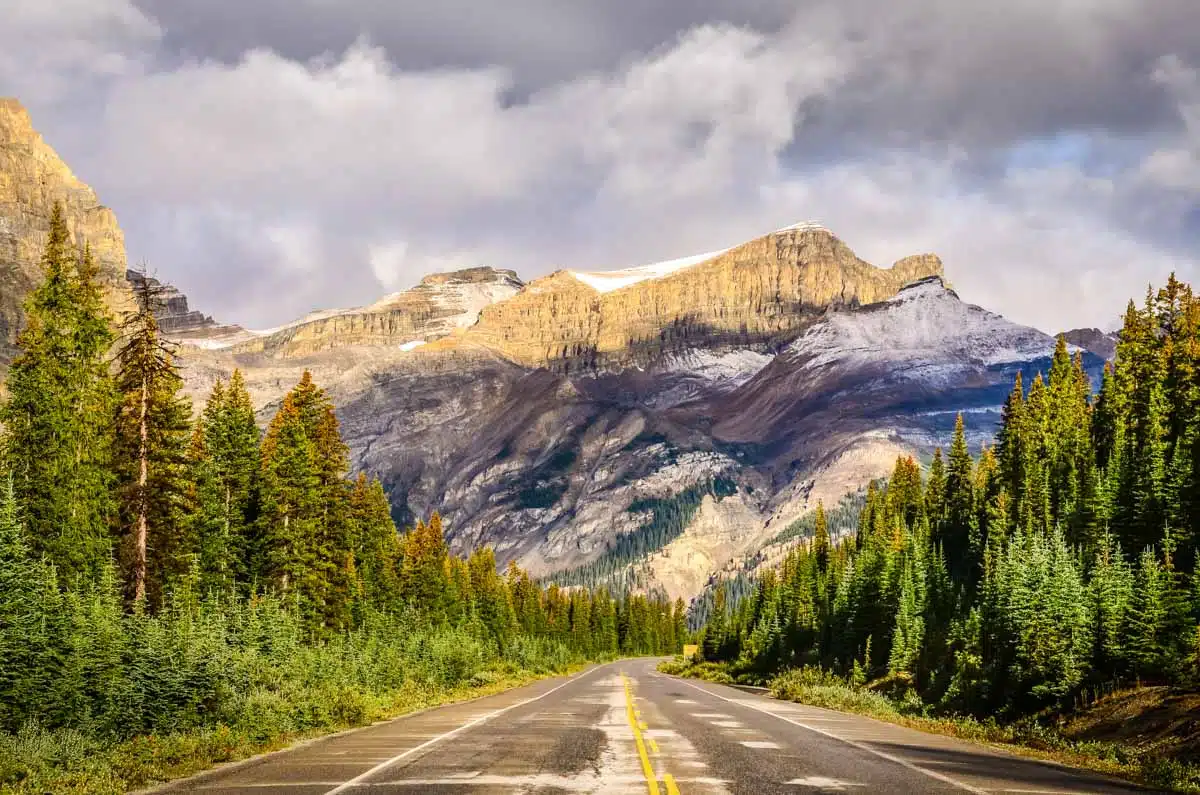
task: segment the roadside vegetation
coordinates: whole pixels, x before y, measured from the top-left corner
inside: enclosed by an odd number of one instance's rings
[[[953,713],[922,701],[905,677],[890,677],[859,683],[813,666],[764,677],[760,672],[742,671],[726,663],[700,662],[678,658],[659,665],[662,672],[721,684],[765,686],[774,698],[861,715],[928,732],[1001,748],[1009,752],[1107,774],[1163,790],[1200,794],[1200,768],[1195,723],[1200,697],[1162,688],[1133,688],[1099,696],[1094,701],[1064,712],[1049,710],[1010,721]]]
[[[216,383],[198,417],[183,396],[174,350],[158,333],[154,287],[146,281],[119,327],[109,318],[91,255],[72,248],[61,210],[56,208],[42,264],[46,279],[28,298],[18,354],[7,374],[0,441],[0,790],[6,792],[119,793],[321,733],[567,671],[590,660],[677,652],[685,634],[684,603],[643,596],[616,597],[604,590],[542,588],[514,564],[501,574],[491,548],[478,549],[465,559],[450,553],[438,514],[398,533],[381,483],[352,477],[333,405],[308,374],[285,396],[263,435],[240,374]]]
[[[948,456],[938,450],[926,472],[912,458],[900,458],[887,482],[869,486],[854,533],[835,542],[823,505],[814,514],[811,533],[734,608],[720,586],[701,632],[701,658],[722,665],[694,672],[766,681],[779,696],[949,728],[955,733],[1037,747],[1042,744],[1067,757],[1076,751],[1161,786],[1200,787],[1195,743],[1124,735],[1109,746],[1069,738],[1055,722],[1105,693],[1124,692],[1131,685],[1151,685],[1177,702],[1200,689],[1200,404],[1200,299],[1172,276],[1166,286],[1127,308],[1114,363],[1106,368],[1096,394],[1080,359],[1060,339],[1048,371],[1026,388],[1019,375],[1005,404],[995,446],[970,455],[960,415]],[[1183,737],[1195,732],[1195,719],[1186,715],[1164,734]]]

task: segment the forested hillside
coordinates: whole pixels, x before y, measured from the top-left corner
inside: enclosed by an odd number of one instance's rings
[[[158,332],[153,282],[137,285],[137,307],[116,326],[107,315],[91,254],[71,247],[61,209],[55,211],[43,260],[44,280],[26,302],[27,321],[7,378],[0,488],[0,789],[119,791],[162,774],[232,757],[298,734],[353,724],[444,697],[453,688],[491,685],[607,656],[674,652],[683,641],[684,604],[639,596],[613,597],[603,590],[541,588],[513,564],[501,575],[491,549],[477,549],[466,560],[450,555],[437,514],[398,534],[382,486],[361,474],[352,478],[333,405],[307,373],[284,399],[261,437],[241,375],[217,383],[197,419],[180,393],[182,382],[172,347]]]
[[[733,662],[736,669],[766,673],[810,664],[861,682],[884,677],[894,686],[946,711],[1015,716],[1066,704],[1086,689],[1133,681],[1189,686],[1200,684],[1200,573],[1196,570],[1200,520],[1200,298],[1173,277],[1166,286],[1127,308],[1114,365],[1106,370],[1097,393],[1061,338],[1048,373],[1027,386],[1016,378],[995,443],[974,460],[968,451],[961,417],[948,455],[937,454],[926,473],[911,459],[900,459],[885,486],[871,486],[855,534],[832,541],[824,519],[816,520],[811,538],[761,579],[754,592],[731,611],[721,590],[704,632],[703,658]]]

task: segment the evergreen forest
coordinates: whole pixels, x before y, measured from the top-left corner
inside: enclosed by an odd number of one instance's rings
[[[148,279],[136,291],[134,305],[118,322],[110,316],[92,254],[72,246],[61,209],[56,207],[42,261],[45,280],[30,294],[0,416],[0,788],[24,791],[116,791],[277,745],[290,738],[364,722],[443,699],[463,690],[502,686],[592,660],[677,651],[684,639],[684,604],[641,595],[615,596],[603,589],[542,587],[514,564],[501,573],[492,549],[476,549],[466,560],[450,552],[438,514],[398,532],[382,484],[361,474],[352,477],[333,404],[307,373],[285,396],[262,433],[242,376],[216,381],[204,405],[196,411],[185,397],[175,349],[160,333],[154,314],[159,299]]]
[[[1040,373],[1026,386],[1018,375],[1005,405],[996,441],[974,457],[967,448],[961,415],[947,454],[939,451],[924,470],[911,458],[898,459],[891,477],[870,486],[855,529],[833,534],[822,506],[815,512],[810,535],[735,605],[726,590],[718,587],[703,633],[702,658],[725,662],[738,671],[764,674],[814,666],[856,683],[880,682],[950,713],[1013,718],[1070,706],[1082,694],[1133,683],[1200,686],[1200,336],[1200,298],[1174,278],[1126,311],[1115,358],[1096,389],[1061,337],[1045,378]]]

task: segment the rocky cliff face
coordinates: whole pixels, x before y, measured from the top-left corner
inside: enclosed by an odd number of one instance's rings
[[[62,202],[70,232],[78,245],[89,244],[97,261],[115,309],[127,306],[126,261],[123,236],[113,212],[101,204],[92,190],[78,179],[35,130],[25,109],[14,99],[0,98],[0,359],[7,362],[13,352],[11,347],[23,322],[22,300],[41,279],[40,259],[47,235],[51,211],[55,202]]]
[[[465,336],[527,366],[546,366],[565,370],[617,368],[656,361],[664,355],[697,347],[759,347],[787,343],[825,309],[849,308],[887,299],[909,281],[943,273],[942,262],[932,254],[903,259],[889,269],[879,269],[861,260],[833,234],[821,227],[806,224],[786,228],[716,254],[609,273],[562,271],[534,281],[513,299],[488,306]]]
[[[166,284],[138,270],[129,269],[126,274],[127,281],[135,287],[148,283],[158,299],[159,304],[155,314],[160,329],[169,336],[178,338],[199,335],[211,336],[229,330],[230,327],[219,326],[211,317],[190,308],[187,296],[171,285]]]

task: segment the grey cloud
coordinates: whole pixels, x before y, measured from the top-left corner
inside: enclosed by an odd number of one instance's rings
[[[453,0],[437,3],[301,0],[262,0],[249,4],[232,0],[140,0],[140,8],[161,21],[170,47],[192,55],[236,62],[247,49],[267,46],[290,58],[302,60],[342,51],[364,34],[387,51],[389,60],[403,69],[464,68],[499,65],[512,70],[518,94],[609,69],[669,44],[679,32],[709,22],[726,22],[772,33],[790,25],[821,35],[857,59],[857,76],[837,102],[823,105],[823,126],[813,128],[800,147],[815,154],[851,137],[870,145],[956,139],[998,144],[1023,136],[1051,134],[1063,128],[1141,131],[1167,122],[1171,105],[1146,79],[1156,59],[1171,52],[1192,63],[1200,59],[1200,7],[1192,0],[1093,0],[1089,2],[1030,0],[990,3],[937,0],[891,3],[875,0],[705,0],[683,3],[666,0],[559,2],[552,0],[516,0],[503,4]]]
[[[1051,331],[1066,325],[1106,324],[1127,298],[1174,267],[1188,276],[1195,263],[1180,254],[1196,236],[1196,189],[1184,178],[1197,150],[1191,81],[1200,62],[1200,7],[1189,0],[1062,2],[1023,0],[988,7],[944,0],[892,5],[858,0],[832,3],[582,4],[518,2],[472,8],[453,2],[418,7],[317,3],[208,3],[102,0],[86,26],[44,18],[11,41],[0,31],[0,93],[8,82],[24,92],[48,138],[119,213],[133,254],[185,289],[203,310],[249,325],[273,325],[315,308],[363,303],[432,271],[480,263],[515,268],[528,278],[557,267],[615,267],[722,247],[805,217],[822,218],[866,257],[882,264],[916,251],[939,251],[964,297]],[[47,63],[46,82],[21,83],[16,64],[54,41],[56,23],[78,47],[72,59]],[[1060,136],[1086,140],[1086,158],[1054,153]],[[1024,163],[1012,155],[1022,147],[1044,155]]]

